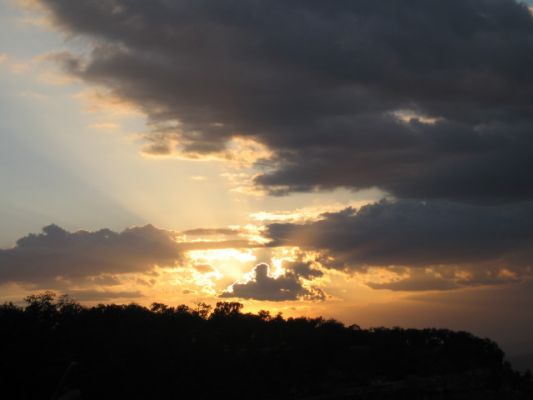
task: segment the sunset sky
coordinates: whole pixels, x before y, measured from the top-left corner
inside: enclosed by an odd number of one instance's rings
[[[227,300],[243,302],[247,311],[266,309],[283,314],[332,317],[363,326],[440,327],[465,330],[497,340],[510,354],[533,351],[533,3],[504,0],[337,0],[235,0],[0,0],[0,301],[18,301],[27,294],[47,290],[66,293],[87,304],[114,302],[189,304]]]

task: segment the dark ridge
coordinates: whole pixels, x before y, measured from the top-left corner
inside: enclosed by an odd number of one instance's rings
[[[466,333],[440,329],[391,329],[379,328],[364,330],[355,325],[348,327],[337,321],[320,318],[285,318],[262,311],[257,314],[242,313],[242,303],[219,302],[214,309],[205,304],[171,307],[156,302],[149,309],[136,304],[84,307],[65,296],[57,297],[51,292],[26,297],[24,308],[8,302],[0,307],[0,362],[1,398],[10,399],[307,399],[533,399],[533,383],[530,372],[522,373],[514,371],[495,342]]]

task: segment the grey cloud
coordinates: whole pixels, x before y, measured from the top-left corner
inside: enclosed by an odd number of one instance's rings
[[[434,291],[453,290],[463,288],[483,286],[491,286],[514,283],[531,277],[531,271],[518,271],[514,273],[504,268],[492,267],[489,268],[469,265],[461,267],[440,266],[429,269],[409,268],[404,271],[407,275],[401,279],[385,282],[370,282],[366,285],[374,289],[397,291],[407,291],[411,292],[424,291]]]
[[[181,259],[181,249],[175,241],[172,233],[149,225],[127,229],[119,233],[106,229],[93,232],[83,231],[69,232],[55,225],[49,225],[39,234],[31,234],[18,240],[14,248],[0,250],[0,283],[13,282],[31,283],[52,281],[59,277],[68,280],[82,280],[88,277],[102,275],[149,271],[156,265],[172,266]]]
[[[348,208],[340,212],[325,214],[321,220],[304,224],[272,224],[267,227],[266,236],[272,239],[270,246],[299,246],[304,249],[322,251],[336,259],[335,267],[353,269],[369,266],[405,266],[420,267],[436,265],[468,265],[483,268],[487,265],[522,268],[531,266],[533,235],[533,203],[476,206],[440,201],[426,202],[402,200],[398,201],[383,201],[362,207],[358,210]]]
[[[77,1],[74,8],[69,0],[39,0],[50,11],[57,26],[71,34],[90,37],[95,46],[89,57],[63,56],[64,67],[87,82],[104,86],[117,95],[134,103],[146,112],[154,131],[147,134],[148,144],[158,151],[168,152],[171,141],[176,139],[185,153],[208,153],[221,150],[232,136],[246,136],[268,145],[276,154],[255,182],[276,193],[345,187],[355,189],[377,187],[403,198],[432,198],[486,202],[532,199],[533,143],[533,20],[526,6],[513,0],[414,0],[407,3],[395,0],[317,1],[291,1],[129,0]],[[392,114],[400,109],[437,119],[430,124],[424,117],[401,121]]]
[[[85,302],[87,301],[92,302],[100,302],[121,299],[128,301],[139,298],[143,297],[142,293],[138,291],[110,291],[88,290],[70,290],[66,293],[70,296],[75,300]]]
[[[269,301],[287,301],[303,299],[308,300],[325,300],[325,295],[320,289],[316,288],[307,289],[303,287],[299,277],[291,273],[287,273],[276,278],[269,276],[269,266],[266,264],[259,264],[254,269],[254,278],[246,283],[234,283],[232,286],[232,291],[223,292],[219,297],[226,298],[235,298],[251,299]]]
[[[310,280],[323,276],[323,272],[313,267],[312,262],[305,262],[301,261],[291,262],[284,261],[282,266],[286,270],[290,272],[299,277]]]
[[[119,279],[115,276],[105,274],[103,275],[94,276],[87,278],[87,283],[91,283],[100,285],[111,286],[119,285],[121,283]]]
[[[441,278],[429,277],[426,279],[416,279],[408,278],[403,280],[385,283],[370,283],[366,284],[373,289],[381,290],[385,289],[393,291],[407,291],[411,292],[415,291],[434,291],[458,289],[460,287],[455,282]]]

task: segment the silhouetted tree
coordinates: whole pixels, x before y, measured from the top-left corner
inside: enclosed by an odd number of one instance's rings
[[[222,317],[233,316],[239,314],[243,308],[243,304],[236,302],[217,302],[212,317]]]
[[[0,360],[1,394],[10,399],[41,399],[81,393],[83,399],[125,398],[130,399],[165,398],[183,398],[187,392],[195,399],[222,398],[243,399],[288,399],[347,391],[351,397],[364,399],[429,398],[431,393],[441,393],[443,385],[458,398],[482,399],[532,399],[533,395],[531,375],[514,372],[495,342],[465,333],[441,329],[362,329],[356,325],[346,327],[336,320],[320,318],[284,318],[280,313],[273,317],[264,309],[257,314],[243,313],[243,305],[236,302],[218,302],[212,312],[209,304],[201,303],[192,308],[185,305],[173,307],[154,302],[149,309],[137,304],[83,306],[67,296],[57,297],[52,291],[25,297],[25,308],[8,302],[0,307]]]

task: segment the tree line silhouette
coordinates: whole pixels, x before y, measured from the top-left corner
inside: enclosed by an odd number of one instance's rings
[[[172,307],[156,302],[149,308],[134,304],[85,307],[68,297],[46,292],[25,297],[25,307],[7,303],[0,306],[0,378],[3,382],[0,391],[11,399],[81,398],[86,399],[175,399],[189,397],[195,399],[220,398],[241,399],[287,399],[347,392],[359,393],[354,398],[386,398],[387,390],[397,391],[391,398],[417,398],[410,387],[422,387],[452,396],[450,387],[471,385],[486,398],[532,399],[533,395],[532,375],[517,373],[504,359],[504,354],[495,342],[466,333],[440,329],[361,329],[358,325],[345,326],[336,320],[319,318],[286,318],[263,310],[256,314],[242,312],[243,305],[235,302],[220,302],[214,307],[201,303],[191,307],[184,305]],[[468,376],[464,383],[455,384],[461,376]]]

